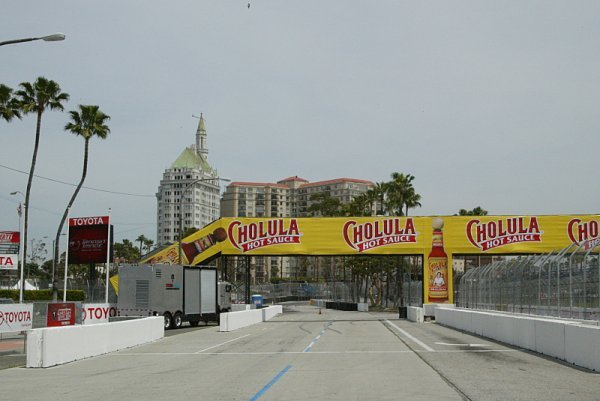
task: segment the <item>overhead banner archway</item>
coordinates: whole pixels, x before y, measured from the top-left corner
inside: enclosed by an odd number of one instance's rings
[[[220,254],[225,255],[269,256],[304,255],[424,255],[424,302],[452,302],[452,259],[454,254],[530,254],[547,253],[575,244],[583,249],[596,251],[600,250],[599,228],[600,224],[600,215],[546,215],[542,216],[457,216],[401,217],[392,216],[327,218],[222,218],[182,240],[183,264],[198,265]],[[176,243],[145,259],[140,263],[179,263],[178,244]]]

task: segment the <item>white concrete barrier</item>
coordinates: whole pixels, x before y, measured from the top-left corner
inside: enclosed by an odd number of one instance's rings
[[[123,349],[157,340],[164,337],[164,318],[160,316],[109,323],[45,328],[29,330],[27,334],[27,347],[26,366],[31,368],[48,367],[62,364]]]
[[[593,324],[589,325],[580,322],[532,316],[514,315],[505,313],[438,307],[436,311],[436,321],[440,324],[476,334],[525,349],[535,351],[550,356],[587,368],[600,371],[600,327]]]
[[[425,308],[408,306],[407,309],[407,319],[414,322],[423,323],[424,321],[424,309]]]
[[[600,327],[583,327],[580,325],[565,325],[565,360],[570,363],[600,371]]]
[[[282,313],[282,305],[273,305],[261,309],[257,309],[224,313],[220,314],[220,324],[219,331],[224,332],[232,331],[258,323],[272,319],[275,316]]]
[[[540,353],[558,358],[564,360],[565,358],[565,322],[558,320],[549,320],[535,319],[535,351]]]
[[[369,308],[368,303],[358,303],[357,306],[357,310],[360,312],[368,312]]]

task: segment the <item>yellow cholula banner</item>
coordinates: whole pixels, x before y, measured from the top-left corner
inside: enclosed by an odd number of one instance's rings
[[[182,241],[183,264],[198,264],[220,253],[224,255],[345,255],[380,254],[424,255],[425,302],[452,302],[452,254],[518,254],[551,252],[574,244],[587,251],[600,247],[599,229],[600,215],[584,215],[562,216],[471,216],[403,217],[285,218],[222,218],[205,227]],[[178,243],[172,245],[141,263],[178,263]],[[429,257],[435,258],[435,266],[429,266]],[[429,299],[430,292],[437,294]]]

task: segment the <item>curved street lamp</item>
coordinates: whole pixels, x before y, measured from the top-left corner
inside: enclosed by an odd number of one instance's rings
[[[11,44],[15,44],[20,43],[40,40],[47,41],[62,41],[65,39],[65,35],[62,33],[54,33],[56,34],[46,35],[48,36],[30,38],[18,39],[0,42],[0,46]]]
[[[183,209],[182,207],[184,196],[188,189],[198,182],[215,181],[221,181],[228,182],[232,181],[228,178],[218,177],[212,178],[203,178],[197,179],[189,183],[184,189],[181,194],[179,205],[179,212],[178,243],[178,249],[179,263],[183,265],[182,260],[182,244],[183,226],[182,228],[183,222]]]

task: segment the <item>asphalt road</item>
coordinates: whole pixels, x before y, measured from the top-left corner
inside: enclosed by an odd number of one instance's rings
[[[174,399],[278,401],[285,400],[570,400],[600,400],[600,375],[534,354],[449,329],[434,323],[417,324],[398,319],[396,314],[333,311],[304,305],[287,305],[283,314],[268,322],[224,334],[214,326],[178,330],[161,340],[150,344],[48,369],[11,368],[0,371],[0,400],[37,400],[41,398],[68,400],[170,400]]]

